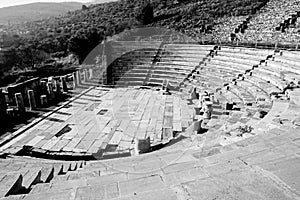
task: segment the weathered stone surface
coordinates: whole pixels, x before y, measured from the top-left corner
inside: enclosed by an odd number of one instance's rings
[[[22,94],[20,93],[16,93],[15,96],[16,103],[19,113],[23,114],[24,112],[25,114],[25,106]]]
[[[33,110],[36,108],[36,102],[35,95],[33,90],[28,90],[28,97],[29,101],[30,109]]]
[[[28,171],[23,175],[23,179],[22,184],[25,188],[29,188],[30,186],[40,182],[41,174],[40,168],[30,168],[32,169],[28,169]]]
[[[99,184],[106,185],[114,183],[119,181],[123,181],[127,180],[127,173],[113,173],[115,174],[100,176],[101,177],[89,178],[86,181],[88,186],[89,185],[95,185]]]
[[[74,189],[78,187],[88,186],[87,185],[86,180],[79,180],[62,181],[59,182],[57,181],[53,183],[52,184],[50,190],[49,190],[50,192],[60,190],[58,191],[67,190]]]
[[[170,186],[179,185],[186,182],[190,182],[199,179],[207,178],[208,176],[208,174],[201,168],[189,168],[191,169],[187,169],[179,171],[166,174],[164,174],[163,178],[166,185]]]
[[[158,92],[154,90],[141,90],[130,88],[119,88],[115,90],[99,88],[91,88],[84,91],[70,102],[68,106],[60,108],[57,112],[50,113],[48,117],[38,123],[31,123],[34,125],[30,129],[26,130],[24,136],[20,141],[25,144],[28,142],[34,151],[45,150],[54,155],[66,155],[72,153],[79,155],[96,155],[97,159],[122,157],[129,156],[134,147],[134,140],[138,138],[145,143],[139,145],[141,154],[150,150],[151,145],[158,145],[164,142],[168,143],[169,139],[173,139],[173,134],[174,130],[182,130],[181,125],[182,120],[187,123],[193,119],[188,113],[191,109],[186,104],[186,100],[177,96],[169,98],[165,98]],[[167,115],[171,121],[168,125],[169,129],[167,140],[163,138],[164,126],[163,120]],[[46,107],[50,106],[52,102],[47,102],[51,95],[49,92],[48,96],[44,95],[41,96],[41,106]],[[53,93],[51,87],[53,80],[48,83],[48,89]],[[173,127],[173,117],[176,121],[178,127]],[[167,105],[169,111],[164,113],[165,106]],[[177,105],[173,112],[172,104]],[[38,133],[39,139],[34,139]],[[117,116],[116,119],[111,116]],[[112,99],[114,96],[119,97]]]
[[[175,192],[166,187],[167,188],[161,188],[160,190],[156,190],[147,192],[137,193],[132,196],[122,197],[118,199],[120,200],[141,200],[139,199],[148,200],[154,200],[152,199],[159,200],[172,200],[177,199],[177,196]]]
[[[38,199],[51,200],[73,200],[75,195],[75,193],[74,189],[70,189],[68,190],[60,190],[52,192],[44,193],[34,194],[30,194],[25,196],[24,200],[34,200]]]
[[[141,193],[154,190],[157,190],[163,187],[164,187],[163,181],[162,181],[161,177],[156,175],[156,176],[147,177],[138,179],[120,182],[119,185],[121,196],[131,195],[132,196],[135,194]]]
[[[300,117],[297,118],[292,121],[292,123],[296,126],[300,126]]]
[[[87,161],[88,165],[79,170],[76,162],[65,162],[23,157],[18,160],[12,158],[0,159],[0,189],[1,195],[12,188],[14,178],[5,178],[8,172],[13,172],[24,177],[22,184],[27,188],[33,188],[24,199],[168,199],[203,199],[280,200],[300,199],[299,169],[300,165],[300,137],[296,119],[298,108],[290,101],[275,101],[271,110],[272,102],[268,102],[264,109],[270,112],[261,120],[253,114],[258,113],[260,106],[254,104],[256,96],[263,96],[264,101],[271,101],[269,95],[281,88],[273,85],[279,79],[274,76],[268,81],[264,81],[269,77],[256,72],[265,66],[254,67],[258,52],[250,50],[251,63],[234,63],[234,58],[242,62],[244,58],[238,58],[229,51],[225,57],[225,50],[210,58],[210,62],[200,68],[197,74],[189,73],[189,79],[180,91],[185,92],[196,86],[203,90],[219,88],[220,94],[215,94],[212,116],[204,124],[208,131],[200,135],[185,134],[157,151],[142,155],[119,159],[95,161]],[[193,105],[188,105],[184,98],[189,97],[186,93],[182,99],[175,95],[163,96],[158,91],[135,89],[114,89],[92,88],[58,111],[28,130],[15,141],[8,145],[10,149],[26,147],[27,151],[42,149],[39,153],[46,156],[89,156],[95,152],[100,157],[106,153],[117,153],[121,151],[133,149],[132,142],[135,138],[150,138],[150,145],[166,141],[192,125],[193,119]],[[246,132],[237,136],[235,131],[225,132],[227,124],[236,127],[250,125],[256,128],[253,132]],[[252,76],[236,81],[226,91],[220,87],[228,86],[228,80],[232,81],[238,73],[240,78],[248,67],[253,71]],[[237,105],[227,104],[229,111],[223,115],[222,104],[235,101]],[[230,64],[222,66],[220,57],[230,59]],[[79,85],[81,75],[78,71],[74,83]],[[243,57],[245,53],[238,48],[233,51]],[[209,67],[206,79],[200,74]],[[221,78],[218,72],[229,69]],[[37,183],[40,179],[51,183]],[[267,71],[272,69],[268,60]],[[9,192],[15,192],[19,187],[13,186],[15,190]],[[85,81],[88,75],[84,71]]]
[[[40,98],[41,103],[40,103],[42,107],[44,107],[48,105],[48,100],[46,95],[41,95]]]
[[[5,118],[6,114],[7,106],[4,94],[3,93],[2,89],[0,89],[0,116],[3,118]]]
[[[85,186],[87,187],[80,187],[76,189],[75,200],[90,199],[92,198],[92,193],[93,195],[92,191],[93,192],[91,187]],[[97,191],[100,192],[101,194],[101,191]],[[104,195],[103,198],[104,200]]]
[[[47,94],[49,101],[51,101],[55,99],[54,86],[52,82],[48,82],[47,85]]]
[[[32,187],[32,188],[30,192],[32,194],[46,193],[48,192],[51,185],[50,183],[46,183],[42,184],[38,184]]]
[[[67,82],[66,81],[67,77],[65,76],[61,76],[60,79],[63,92],[68,92]]]
[[[75,71],[72,75],[73,81],[73,89],[77,88],[78,86],[78,79],[77,81],[78,77],[76,72]]]
[[[14,173],[10,174],[8,173],[1,178],[0,183],[0,198],[10,194],[15,194],[21,189],[22,185],[22,176],[18,173]]]

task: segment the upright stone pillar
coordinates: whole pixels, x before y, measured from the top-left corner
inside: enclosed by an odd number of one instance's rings
[[[48,96],[50,101],[52,101],[55,97],[53,90],[53,86],[51,82],[48,82],[47,85],[47,90]]]
[[[78,86],[77,74],[76,76],[77,72],[75,72],[72,74],[73,80],[73,89],[77,88]]]
[[[1,88],[0,89],[0,117],[1,119],[5,119],[7,107],[6,100]]]
[[[138,156],[138,154],[148,152],[150,149],[151,148],[150,137],[149,137],[145,139],[139,139],[135,138],[135,152]]]
[[[30,108],[31,110],[35,110],[36,108],[36,102],[34,92],[33,90],[28,90],[28,97]]]
[[[93,79],[93,69],[91,67],[89,70],[89,78],[90,80]]]
[[[47,98],[47,96],[45,95],[41,95],[40,99],[41,103],[42,108],[43,107],[46,107],[48,103]]]
[[[68,92],[68,90],[66,80],[66,76],[61,76],[63,77],[60,77],[62,88],[63,92]]]
[[[198,107],[201,111],[203,104],[203,99],[205,95],[202,93],[200,95],[199,93],[198,103]]]
[[[210,94],[210,101],[213,103],[215,99],[214,96],[214,94]]]
[[[213,109],[212,108],[212,102],[206,102],[204,105],[204,111],[203,118],[206,119],[210,119],[211,118]]]
[[[21,114],[25,113],[26,109],[25,111],[25,107],[22,94],[20,93],[16,93],[15,96],[16,103],[19,113]]]
[[[195,122],[194,125],[194,130],[192,131],[197,131],[195,132],[200,133],[202,130],[202,125],[203,119],[201,118]]]
[[[16,92],[15,93],[15,88],[11,86],[9,86],[7,87],[8,97],[8,104],[14,104],[15,100],[14,95]]]
[[[40,87],[41,89],[40,94],[44,94],[43,95],[47,94],[47,82],[45,80],[41,80],[43,81],[40,81]]]
[[[191,100],[198,99],[198,95],[196,87],[194,87],[190,95],[190,98]]]
[[[164,79],[162,85],[162,89],[165,90],[167,82],[166,79]]]
[[[56,96],[58,96],[58,98],[61,94],[61,88],[62,88],[60,83],[59,80],[57,80],[55,81],[56,91]]]
[[[15,113],[16,115],[14,108],[7,108],[6,112],[6,116],[7,114],[8,116],[13,118],[14,116],[15,118]]]
[[[83,74],[84,79],[83,77],[84,80],[82,81],[87,82],[88,82],[88,76],[89,78],[87,69],[84,69]]]
[[[81,86],[81,76],[80,71],[76,71],[76,77],[78,87],[80,84]]]
[[[225,110],[232,110],[233,108],[233,103],[227,102],[225,102],[224,107]]]

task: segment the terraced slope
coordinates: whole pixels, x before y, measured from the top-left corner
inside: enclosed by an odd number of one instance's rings
[[[186,110],[194,108],[192,119],[180,134],[162,148],[148,153],[129,157],[105,160],[88,160],[79,169],[74,166],[76,162],[72,162],[44,160],[40,158],[23,157],[20,148],[14,148],[14,138],[1,148],[2,154],[6,159],[1,160],[3,167],[10,166],[6,163],[22,163],[14,167],[13,174],[3,174],[0,182],[3,199],[165,199],[271,199],[300,199],[299,169],[300,165],[300,122],[299,57],[297,52],[216,46],[196,65],[191,58],[190,63],[195,65],[181,82],[179,91],[164,92],[166,98],[164,111],[164,115],[160,115],[165,122],[171,112],[176,114],[176,105],[173,111],[169,107],[171,100],[177,95],[181,97],[182,101],[188,101]],[[169,65],[176,63],[176,53],[193,58],[193,53],[196,47],[192,45],[185,45],[172,44],[164,46],[175,54],[162,54],[160,62]],[[213,111],[210,119],[205,119],[201,112],[196,109],[199,105],[199,100],[194,98],[195,92],[205,96],[212,102]],[[51,171],[56,163],[67,163],[68,169],[51,178],[47,175],[43,175],[42,171]],[[79,86],[91,86],[96,82],[85,75]],[[206,131],[200,132],[195,131],[198,123],[202,119],[202,127]],[[141,120],[141,129],[136,134],[142,134],[145,121]],[[78,74],[86,74],[91,69],[83,69]],[[94,96],[99,100],[106,105],[105,98]],[[186,69],[188,65],[179,65],[182,69]],[[125,89],[118,88],[109,90],[121,91]],[[178,127],[173,122],[172,129]],[[31,140],[32,144],[36,144],[36,140]],[[167,132],[162,132],[163,139]],[[118,133],[112,141],[116,141]],[[37,167],[37,162],[41,168]]]

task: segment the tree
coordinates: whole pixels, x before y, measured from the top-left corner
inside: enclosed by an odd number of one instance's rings
[[[17,52],[18,54],[19,59],[18,66],[21,68],[27,68],[34,69],[36,65],[41,63],[41,62],[45,60],[49,57],[47,53],[45,51],[38,49],[35,43],[28,43],[24,45],[19,47]]]
[[[87,10],[89,8],[85,5],[82,5],[82,10]]]
[[[86,57],[95,47],[101,43],[104,37],[104,36],[103,32],[98,32],[95,28],[91,28],[87,30],[81,29],[73,36],[70,38],[69,43],[69,51],[75,54],[78,58],[80,63],[82,63]]]
[[[137,12],[136,19],[144,25],[145,25],[149,24],[153,22],[154,15],[153,6],[149,2],[145,4],[139,8],[138,9],[136,12]]]

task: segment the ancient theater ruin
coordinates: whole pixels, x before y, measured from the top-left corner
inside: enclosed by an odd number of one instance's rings
[[[242,16],[229,16],[217,19],[210,32],[187,26],[185,34],[163,28],[126,31],[119,36],[108,37],[90,53],[76,71],[62,76],[38,77],[2,88],[0,95],[0,119],[15,120],[31,112],[46,111],[15,131],[3,135],[0,139],[0,200],[17,199],[117,199],[176,199],[180,200],[201,199],[230,199],[285,200],[300,199],[300,80],[299,23],[300,9],[298,0],[281,1],[271,0],[253,13]],[[147,34],[137,35],[142,32]]]

